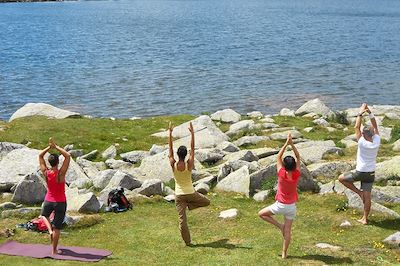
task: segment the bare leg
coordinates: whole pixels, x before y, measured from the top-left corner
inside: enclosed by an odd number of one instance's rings
[[[284,239],[282,253],[282,257],[284,260],[287,256],[287,252],[291,239],[291,231],[293,220],[290,220],[285,218],[284,227]]]
[[[59,254],[59,252],[57,248],[60,235],[60,230],[58,229],[54,229],[53,236],[53,240],[52,245],[53,249],[52,254]]]
[[[352,182],[345,180],[344,176],[342,175],[339,176],[339,181],[345,186],[351,190],[359,195],[362,200],[363,201],[364,201],[363,196],[363,194],[361,190],[356,187],[355,186]]]
[[[39,216],[39,218],[41,218],[44,222],[47,228],[50,235],[50,239],[52,243],[53,241],[53,231],[52,226],[50,222],[48,217],[43,216]]]
[[[363,191],[364,207],[364,213],[363,217],[359,220],[357,221],[365,225],[368,224],[368,217],[370,212],[371,204],[371,192],[367,191]]]
[[[274,215],[267,207],[261,210],[260,210],[258,214],[260,218],[276,226],[282,233],[283,236],[284,234],[284,225],[280,223],[272,217]]]

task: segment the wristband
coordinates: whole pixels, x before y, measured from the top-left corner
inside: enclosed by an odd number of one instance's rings
[[[375,117],[373,113],[372,113],[371,113],[368,115],[370,119],[376,118]]]

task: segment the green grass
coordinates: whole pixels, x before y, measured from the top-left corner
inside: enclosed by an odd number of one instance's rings
[[[84,225],[66,229],[61,237],[61,244],[91,247],[112,250],[114,254],[109,258],[101,261],[95,265],[271,265],[340,265],[377,265],[382,259],[391,263],[400,262],[400,255],[398,250],[380,246],[380,240],[400,229],[400,221],[372,213],[370,226],[361,226],[354,221],[360,217],[360,212],[352,210],[337,211],[337,204],[344,200],[342,196],[332,195],[328,196],[310,195],[303,192],[298,203],[298,216],[294,223],[292,241],[289,251],[289,258],[284,261],[279,257],[282,241],[280,233],[272,226],[261,220],[256,214],[260,209],[273,202],[259,203],[241,196],[216,194],[210,195],[211,206],[189,212],[188,219],[194,247],[185,247],[178,232],[178,219],[174,204],[163,202],[162,200],[142,201],[137,203],[132,211],[118,214],[111,213],[101,214],[85,221]],[[81,263],[46,259],[41,260],[0,255],[1,265],[82,265]],[[48,235],[24,231],[19,229],[13,239],[25,243],[48,243]],[[237,208],[240,214],[237,219],[225,221],[218,218],[219,212],[229,208]],[[334,252],[314,248],[317,242],[324,242],[344,247],[342,251]],[[20,219],[0,220],[0,229],[25,221]],[[349,229],[342,229],[337,226],[346,219],[355,225]],[[1,238],[0,242],[7,241]]]

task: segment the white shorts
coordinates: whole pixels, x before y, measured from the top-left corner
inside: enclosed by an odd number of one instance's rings
[[[289,204],[284,204],[277,201],[275,203],[269,206],[268,205],[268,210],[269,210],[275,215],[283,215],[286,219],[290,220],[294,220],[294,219],[296,215],[296,205],[295,203]]]

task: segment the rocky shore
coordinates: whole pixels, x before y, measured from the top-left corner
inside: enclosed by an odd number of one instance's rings
[[[297,110],[284,109],[278,114],[267,115],[257,111],[242,115],[231,109],[220,110],[210,115],[202,115],[192,120],[196,135],[195,168],[193,178],[195,189],[203,194],[225,192],[240,194],[258,201],[263,201],[274,196],[276,181],[276,155],[280,147],[275,144],[285,140],[288,133],[291,132],[302,158],[302,175],[299,187],[300,191],[323,194],[336,193],[343,194],[348,198],[348,207],[362,209],[362,203],[359,198],[336,181],[339,174],[355,168],[355,148],[356,144],[353,127],[358,108],[352,108],[338,112],[333,111],[317,98],[306,103]],[[129,200],[162,196],[168,201],[174,201],[173,179],[168,160],[167,145],[154,145],[148,150],[134,150],[119,154],[117,145],[110,143],[110,147],[102,151],[75,149],[74,144],[65,147],[76,160],[72,161],[66,177],[69,186],[67,190],[68,210],[86,213],[96,213],[104,209],[108,192],[117,187],[124,187]],[[12,201],[1,204],[2,217],[7,217],[12,212],[27,212],[31,209],[22,206],[41,203],[47,190],[38,167],[37,158],[40,151],[18,143],[0,142],[0,197],[9,197]],[[400,142],[396,126],[387,126],[386,121],[400,122],[400,106],[372,105],[371,109],[377,118],[385,149],[390,150],[390,155],[380,153],[379,161],[376,171],[376,184],[373,190],[373,211],[380,212],[392,217],[400,218],[399,214],[384,205],[400,203]],[[62,119],[81,115],[44,104],[27,104],[10,117],[10,121],[34,115],[40,115],[55,119]],[[189,145],[188,122],[176,126],[173,133],[175,149],[180,145]],[[281,122],[307,118],[311,126],[298,126]],[[167,130],[152,133],[154,137],[167,139]],[[341,140],[336,142],[327,138],[331,134],[340,134],[344,136]],[[303,136],[316,131],[316,139],[309,139]],[[351,150],[354,155],[347,157],[342,155]],[[93,161],[94,158],[102,158],[102,161]],[[272,147],[268,145],[269,141],[275,143]],[[30,211],[38,211],[33,207]]]

